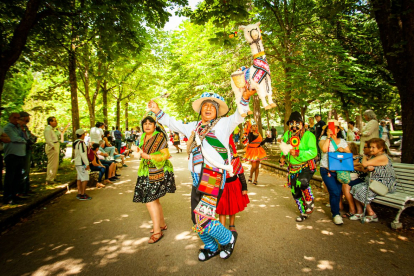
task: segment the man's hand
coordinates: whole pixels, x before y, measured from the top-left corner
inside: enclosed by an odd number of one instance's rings
[[[280,166],[284,166],[285,164],[285,158],[283,157],[279,159],[279,162]]]
[[[86,170],[90,170],[90,166],[88,164],[85,169]]]
[[[292,148],[289,152],[291,156],[298,156],[297,151],[298,150],[293,149]]]
[[[151,100],[148,104],[148,109],[156,114],[160,111],[160,109],[158,105],[155,101]]]
[[[243,96],[244,100],[249,100],[251,96],[252,96],[258,91],[254,90],[251,90],[245,89],[244,93],[243,91]]]

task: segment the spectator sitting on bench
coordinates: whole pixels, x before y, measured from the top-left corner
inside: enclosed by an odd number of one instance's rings
[[[102,148],[102,145],[103,147],[105,143],[102,139],[99,144],[100,144],[99,151],[98,149],[97,155],[103,165],[105,166],[108,171],[108,179],[111,181],[115,181],[119,179],[116,174],[117,167],[115,161],[113,160],[107,160],[108,157],[109,159],[109,154],[105,152]]]
[[[115,148],[111,143],[110,141],[112,137],[110,136],[110,132],[105,130],[103,140],[105,143],[104,147],[101,146],[101,147],[105,152],[109,154],[111,160],[115,159],[114,158]]]
[[[99,145],[98,143],[94,143],[91,149],[89,149],[88,154],[88,158],[90,162],[90,167],[91,171],[98,171],[99,175],[98,182],[96,186],[98,188],[102,188],[106,186],[103,184],[113,184],[109,179],[109,172],[103,164],[102,164],[97,155],[97,153],[99,149]],[[103,183],[102,184],[102,179],[105,174],[105,179]]]
[[[358,220],[362,218],[363,214],[363,207],[366,202],[367,204],[366,208],[368,215],[365,219],[365,222],[378,222],[378,218],[370,204],[373,199],[378,195],[368,188],[368,180],[375,180],[383,184],[388,187],[389,192],[394,192],[396,188],[396,178],[394,169],[390,158],[386,153],[386,148],[385,141],[379,138],[373,138],[369,141],[371,157],[363,156],[362,165],[367,168],[371,173],[370,177],[367,177],[365,183],[359,184],[352,187],[351,192],[355,200],[357,212],[354,216],[350,217],[351,220]]]

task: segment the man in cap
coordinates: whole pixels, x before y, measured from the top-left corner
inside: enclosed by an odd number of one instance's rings
[[[46,143],[45,150],[48,158],[47,173],[46,180],[46,184],[50,183],[51,184],[55,183],[56,179],[56,175],[58,170],[59,162],[60,142],[54,130],[58,124],[56,118],[52,116],[52,117],[47,118],[47,125],[44,131],[44,135]]]
[[[26,147],[27,141],[24,137],[24,135],[18,122],[20,115],[19,113],[12,113],[9,117],[9,123],[5,126],[4,131],[10,138],[10,142],[4,146],[4,150],[6,167],[6,171],[4,187],[4,191],[3,202],[6,204],[14,204],[22,198],[21,198],[16,195],[18,191],[19,187],[22,183],[22,173],[24,161],[26,153]]]
[[[86,132],[82,129],[78,129],[75,133],[77,140],[73,143],[73,147],[75,155],[75,165],[77,172],[77,186],[78,190],[77,199],[82,200],[91,200],[92,198],[85,193],[87,184],[89,180],[89,174],[90,170],[88,157],[87,154],[87,148],[84,141],[85,136]]]
[[[309,182],[316,170],[316,166],[313,159],[317,156],[316,140],[315,135],[311,132],[304,129],[304,122],[300,113],[296,111],[291,113],[287,124],[290,128],[285,132],[281,146],[282,152],[279,162],[282,167],[287,161],[288,165],[288,185],[291,190],[292,195],[298,207],[300,214],[295,221],[302,222],[313,212],[314,204],[314,197]],[[285,145],[290,143],[290,147]],[[283,150],[291,148],[289,151]]]
[[[20,113],[20,118],[18,122],[23,132],[24,137],[27,141],[26,146],[26,154],[23,166],[23,171],[22,184],[18,192],[18,196],[26,196],[34,193],[30,189],[30,172],[32,152],[32,145],[37,142],[37,137],[32,134],[26,125],[30,122],[30,114],[24,111]]]
[[[3,143],[8,143],[10,142],[10,138],[8,136],[4,131],[2,127],[0,125],[0,191],[3,191],[3,154],[4,152]],[[5,109],[4,107],[0,107],[0,112]]]
[[[201,116],[201,120],[185,124],[176,120],[163,112],[153,100],[148,105],[149,109],[156,114],[159,122],[173,131],[182,133],[189,138],[189,146],[187,150],[189,154],[189,163],[188,167],[191,172],[193,183],[191,197],[191,203],[193,230],[198,234],[205,245],[200,251],[198,257],[199,261],[205,261],[219,254],[221,258],[225,259],[229,258],[233,251],[237,237],[237,232],[232,232],[224,227],[220,222],[216,220],[214,215],[219,200],[218,191],[224,188],[227,172],[232,176],[231,155],[229,148],[229,138],[236,127],[244,121],[238,110],[230,117],[222,117],[229,111],[224,98],[215,93],[205,92],[192,104],[193,110]],[[254,94],[255,90],[244,92],[241,102],[247,112],[250,96]],[[214,187],[211,191],[207,191],[208,183],[214,183]],[[220,252],[218,242],[222,248]]]

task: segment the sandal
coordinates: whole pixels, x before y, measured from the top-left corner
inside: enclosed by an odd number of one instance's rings
[[[234,250],[234,249],[238,234],[237,232],[232,232],[233,240],[233,242],[230,241],[228,244],[224,245],[221,246],[221,248],[220,257],[223,259],[228,259],[232,254]]]
[[[376,214],[375,214],[371,216],[365,216],[365,221],[366,223],[373,222],[378,222],[378,218]]]
[[[168,229],[167,225],[163,226],[165,227],[160,227],[161,231],[164,231]],[[153,228],[150,232],[150,233],[154,233],[154,229]]]
[[[253,185],[257,185],[258,181],[254,181],[253,184]]]
[[[363,214],[355,214],[352,216],[348,218],[351,220],[355,220],[353,221],[360,220],[362,218]]]
[[[158,242],[164,235],[163,236],[162,232],[158,232],[160,233],[156,233],[150,236],[150,238],[148,242],[149,244],[153,244]],[[157,238],[154,236],[159,235],[159,237]]]
[[[354,214],[350,212],[347,213],[342,215],[343,218],[350,218],[355,215],[356,214]]]
[[[215,256],[217,256],[220,252],[221,251],[217,250],[214,252],[208,249],[200,249],[199,258],[198,256],[199,261],[203,262],[208,260]]]
[[[235,225],[229,225],[229,226],[229,230],[233,232],[237,232],[235,229]],[[231,230],[230,228],[234,228],[234,230]]]
[[[248,182],[251,183],[252,183],[252,177],[249,177]]]

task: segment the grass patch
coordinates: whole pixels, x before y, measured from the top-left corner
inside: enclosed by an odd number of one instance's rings
[[[64,159],[60,165],[58,171],[56,179],[61,181],[57,183],[45,185],[46,171],[38,171],[32,168],[30,175],[30,183],[31,190],[36,193],[26,199],[23,204],[10,205],[6,205],[2,204],[3,200],[3,195],[0,196],[0,211],[3,211],[0,216],[0,221],[5,215],[9,215],[14,210],[18,211],[18,209],[29,204],[46,195],[53,192],[57,189],[66,186],[66,184],[71,182],[76,179],[76,170],[74,164],[70,162],[70,159]],[[3,181],[4,184],[4,178]]]

